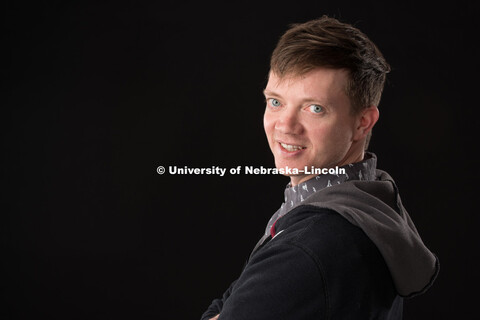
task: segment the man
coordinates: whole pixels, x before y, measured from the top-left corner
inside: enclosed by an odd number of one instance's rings
[[[268,84],[265,89],[266,105],[264,124],[266,134],[277,168],[298,168],[299,174],[291,175],[285,193],[285,201],[268,223],[265,234],[255,248],[241,274],[220,299],[215,299],[201,319],[402,319],[403,298],[421,294],[431,286],[439,270],[437,258],[424,245],[415,227],[403,206],[394,181],[387,173],[376,169],[376,155],[366,151],[372,129],[379,117],[378,106],[389,66],[376,46],[359,29],[325,16],[319,19],[292,26],[280,39],[272,55]],[[316,175],[312,168],[337,168],[344,169],[344,173]]]

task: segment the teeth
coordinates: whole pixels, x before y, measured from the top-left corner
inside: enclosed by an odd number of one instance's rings
[[[299,150],[304,149],[304,147],[292,145],[284,144],[285,143],[280,143],[282,147],[286,149],[288,151],[295,151]]]

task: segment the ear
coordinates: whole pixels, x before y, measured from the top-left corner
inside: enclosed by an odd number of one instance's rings
[[[379,109],[375,106],[371,106],[361,111],[357,118],[355,133],[354,137],[354,141],[363,140],[371,130],[377,121],[379,117]]]

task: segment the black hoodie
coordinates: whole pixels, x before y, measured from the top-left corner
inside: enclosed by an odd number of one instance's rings
[[[394,181],[386,172],[376,170],[376,181],[349,181],[323,189],[310,196],[275,223],[273,237],[268,238],[254,251],[240,276],[225,293],[222,299],[215,299],[201,319],[209,319],[219,313],[221,319],[402,319],[403,297],[412,297],[424,292],[431,286],[439,270],[438,259],[424,245],[415,227],[403,206]]]

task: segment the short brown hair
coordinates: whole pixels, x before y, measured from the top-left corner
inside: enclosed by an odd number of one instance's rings
[[[272,54],[270,64],[271,71],[280,77],[288,75],[298,76],[320,67],[349,70],[349,82],[346,89],[346,93],[352,103],[352,111],[356,113],[373,105],[378,106],[384,86],[386,74],[390,71],[390,67],[377,47],[365,34],[351,25],[341,22],[334,18],[325,16],[300,24],[293,24],[282,36]],[[370,136],[366,139],[368,144]]]

